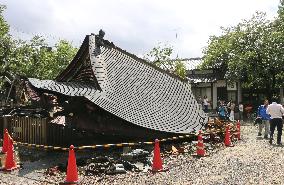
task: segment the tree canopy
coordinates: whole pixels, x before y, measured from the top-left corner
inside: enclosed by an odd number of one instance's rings
[[[54,79],[69,63],[77,52],[77,48],[73,47],[71,43],[65,40],[59,40],[52,48],[48,45],[46,40],[41,36],[35,36],[28,41],[13,38],[9,33],[9,27],[8,23],[4,20],[3,13],[6,7],[0,4],[0,63],[0,73],[9,72],[13,74],[42,79]]]
[[[186,75],[186,69],[184,63],[182,63],[182,61],[177,58],[176,59],[172,59],[171,57],[173,53],[173,47],[168,45],[164,45],[160,43],[159,44],[159,45],[155,47],[148,53],[143,57],[149,62],[166,71],[174,74],[182,78],[183,79],[185,79]]]
[[[203,52],[204,54],[204,63],[202,64],[202,68],[211,68],[220,70],[228,81],[235,81],[240,80],[245,88],[246,87],[256,89],[261,88],[265,88],[269,98],[274,89],[283,85],[284,75],[284,25],[284,11],[281,5],[278,12],[279,16],[273,20],[268,20],[265,14],[258,12],[249,20],[244,20],[240,23],[238,25],[227,28],[222,28],[222,34],[219,36],[211,36],[208,45]]]

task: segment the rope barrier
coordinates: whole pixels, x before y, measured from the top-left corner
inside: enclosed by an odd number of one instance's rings
[[[134,146],[149,145],[153,145],[156,143],[153,141],[154,142],[150,141],[146,142],[128,143],[106,144],[98,145],[82,146],[78,146],[73,148],[77,150],[92,149],[98,149],[103,148],[105,149],[113,147],[121,147]],[[63,151],[67,151],[70,149],[69,148],[57,146],[43,145],[33,144],[21,142],[14,141],[15,146],[16,145],[20,145],[32,148],[39,148],[47,150]],[[198,135],[198,133],[194,133],[196,134],[191,134],[176,136],[168,138],[160,139],[160,142],[172,141],[176,141],[176,140],[188,138],[193,137]],[[224,133],[226,131],[223,129],[214,129],[213,131],[209,130],[205,131],[207,132],[202,133],[204,136],[214,134]],[[236,132],[238,130],[232,129],[231,130],[232,132]],[[1,143],[3,140],[4,139],[0,139]]]

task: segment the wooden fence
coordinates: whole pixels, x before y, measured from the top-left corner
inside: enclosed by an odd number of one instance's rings
[[[35,144],[47,144],[46,130],[47,124],[47,120],[46,118],[42,118],[22,117],[18,117],[16,116],[12,118],[11,123],[13,138],[17,141]]]
[[[65,125],[60,125],[52,123],[46,118],[25,117],[13,116],[4,116],[0,118],[0,130],[1,131],[7,128],[10,134],[11,134],[15,141],[32,144],[44,145],[63,146],[68,146],[72,141],[75,137],[73,129],[63,126]],[[2,139],[3,137],[3,132],[0,133]]]

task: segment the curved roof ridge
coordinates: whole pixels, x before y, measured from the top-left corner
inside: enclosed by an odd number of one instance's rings
[[[59,74],[57,76],[55,79],[57,81],[61,81],[65,79],[68,75],[70,75],[69,71],[70,72],[73,68],[74,69],[75,66],[78,65],[78,62],[81,58],[84,53],[85,50],[89,48],[88,45],[89,41],[89,37],[87,36],[86,36],[78,51],[75,56],[67,67]]]

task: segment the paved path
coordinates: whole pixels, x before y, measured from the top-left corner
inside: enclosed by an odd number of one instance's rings
[[[216,150],[208,157],[197,159],[188,154],[180,155],[177,157],[166,158],[165,161],[170,169],[169,171],[155,174],[149,173],[135,173],[129,172],[123,175],[119,175],[102,177],[80,177],[82,184],[203,184],[284,184],[284,147],[273,145],[269,145],[268,141],[256,136],[257,135],[257,131],[256,127],[250,126],[242,126],[242,136],[243,140],[236,143],[236,146],[227,148],[221,147]],[[49,184],[52,182],[60,182],[64,179],[61,175],[50,178],[43,177],[41,169],[38,172],[34,171],[9,174],[4,174],[0,171],[0,184]],[[31,165],[43,165],[35,162]]]

